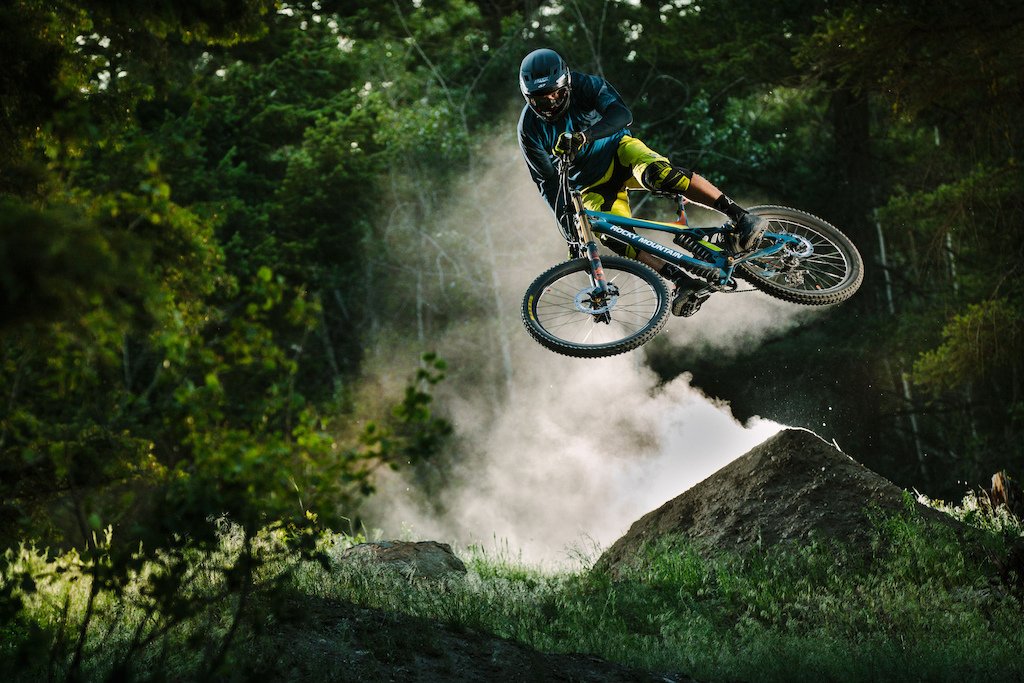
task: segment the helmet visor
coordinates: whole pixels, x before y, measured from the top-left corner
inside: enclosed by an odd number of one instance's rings
[[[529,96],[529,101],[530,105],[538,114],[545,115],[550,115],[560,112],[566,103],[569,95],[569,90],[568,86],[564,86],[544,93],[535,93]]]

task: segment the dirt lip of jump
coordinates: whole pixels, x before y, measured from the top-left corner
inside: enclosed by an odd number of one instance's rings
[[[615,573],[635,556],[643,544],[668,535],[688,536],[710,551],[748,551],[759,542],[765,547],[787,542],[805,544],[813,537],[821,541],[838,541],[853,549],[866,548],[873,530],[868,510],[889,514],[907,510],[907,492],[881,476],[874,473],[810,431],[801,429],[785,429],[669,502],[641,518],[600,557],[594,568]],[[911,503],[925,520],[963,526],[944,513],[925,506],[915,501]]]

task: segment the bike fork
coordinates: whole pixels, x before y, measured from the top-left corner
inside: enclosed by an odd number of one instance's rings
[[[600,299],[606,296],[608,289],[607,281],[603,270],[603,266],[599,256],[598,247],[595,241],[590,241],[585,244],[586,256],[590,263],[591,278],[595,288],[594,297]]]
[[[589,218],[586,214],[581,195],[579,191],[572,191],[571,196],[578,221],[577,226],[585,244],[584,249],[586,257],[590,263],[590,270],[592,282],[595,288],[591,298],[602,302],[608,293],[608,286],[603,269],[598,250],[597,241],[591,228]]]

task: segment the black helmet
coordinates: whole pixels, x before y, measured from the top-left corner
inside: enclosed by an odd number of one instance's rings
[[[521,92],[532,110],[545,121],[552,122],[562,117],[568,108],[570,97],[571,75],[564,61],[557,53],[549,49],[539,49],[530,53],[523,59],[520,70],[520,82]]]

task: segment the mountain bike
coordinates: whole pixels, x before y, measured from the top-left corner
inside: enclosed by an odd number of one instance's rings
[[[797,304],[816,306],[837,304],[853,296],[863,280],[863,262],[854,244],[834,226],[806,212],[779,206],[755,206],[747,210],[770,220],[769,228],[757,245],[743,252],[732,249],[730,237],[737,232],[731,220],[713,227],[691,227],[688,223],[684,196],[664,195],[679,201],[678,221],[670,222],[651,221],[585,209],[581,192],[568,186],[568,157],[556,158],[560,189],[571,214],[568,228],[560,225],[569,249],[570,259],[543,272],[528,288],[522,301],[522,319],[531,336],[544,347],[564,355],[589,358],[610,356],[636,349],[654,338],[666,324],[670,311],[670,295],[664,279],[650,267],[633,259],[599,253],[597,236],[602,235],[665,260],[707,283],[696,295],[698,303],[715,293],[737,293],[741,279],[768,295]],[[641,235],[637,230],[667,232],[678,250]]]

